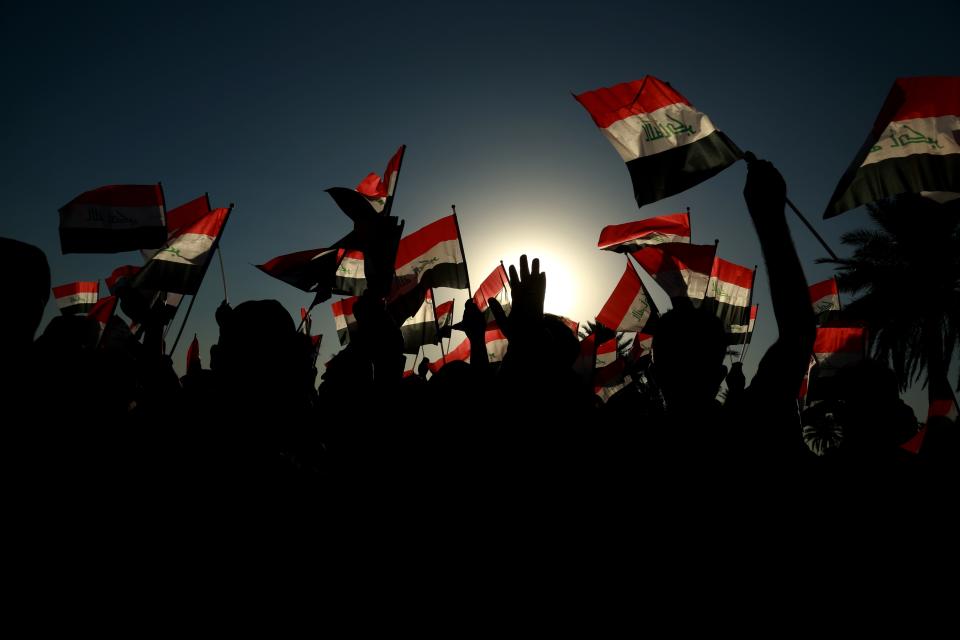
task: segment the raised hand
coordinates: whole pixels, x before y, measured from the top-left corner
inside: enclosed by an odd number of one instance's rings
[[[512,309],[508,318],[500,305],[493,297],[488,302],[500,328],[509,340],[523,339],[536,333],[542,328],[543,312],[546,284],[546,274],[540,272],[539,259],[534,258],[531,271],[526,254],[520,256],[520,269],[519,274],[515,266],[511,265],[509,271],[512,301]]]

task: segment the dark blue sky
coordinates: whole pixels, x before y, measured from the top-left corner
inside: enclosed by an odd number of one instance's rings
[[[46,4],[6,8],[0,22],[3,99],[0,103],[2,210],[0,233],[36,244],[47,252],[55,283],[104,277],[118,264],[139,262],[136,254],[60,256],[57,209],[80,192],[105,184],[162,182],[170,208],[208,190],[215,205],[238,204],[222,242],[231,301],[276,297],[293,312],[310,298],[250,267],[280,253],[326,245],[348,231],[349,222],[322,190],[328,186],[353,186],[370,171],[380,172],[399,143],[408,145],[394,210],[412,230],[444,215],[457,203],[472,280],[479,282],[500,258],[513,262],[521,251],[543,254],[546,272],[567,272],[571,302],[557,310],[585,321],[595,315],[623,270],[623,258],[593,248],[602,226],[692,208],[694,242],[720,241],[720,255],[743,265],[763,264],[741,195],[745,169],[741,162],[703,185],[637,211],[625,166],[570,94],[652,74],[670,82],[742,147],[774,161],[787,179],[790,196],[840,254],[839,234],[867,222],[862,209],[825,222],[819,217],[839,177],[862,142],[894,78],[903,75],[957,75],[956,2],[872,3],[730,3],[693,1],[681,3],[409,3],[346,5],[271,3],[198,8],[189,3]],[[186,334],[199,333],[204,356],[217,337],[212,312],[223,296],[214,266],[194,309]],[[812,261],[824,253],[797,223],[793,233],[811,283],[830,274]],[[761,305],[756,355],[775,338],[762,266],[756,299]],[[315,330],[325,334],[323,360],[337,348],[328,304],[314,310]],[[174,360],[180,369],[186,339]]]

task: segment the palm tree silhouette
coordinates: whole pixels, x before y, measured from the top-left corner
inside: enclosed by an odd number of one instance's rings
[[[892,364],[902,390],[923,377],[924,385],[931,379],[946,384],[948,372],[959,347],[960,317],[960,198],[941,204],[920,195],[907,194],[868,206],[870,217],[879,228],[855,230],[842,235],[842,243],[854,248],[853,257],[839,260],[822,259],[817,262],[837,264],[837,281],[841,291],[862,295],[846,306],[843,316],[847,319],[864,323],[868,329],[869,348],[876,359]]]

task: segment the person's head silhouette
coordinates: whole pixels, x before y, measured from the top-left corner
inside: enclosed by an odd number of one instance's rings
[[[721,320],[707,309],[686,307],[673,309],[661,317],[652,343],[654,376],[663,394],[668,411],[695,412],[713,402],[727,371],[723,363],[726,348],[726,338]]]

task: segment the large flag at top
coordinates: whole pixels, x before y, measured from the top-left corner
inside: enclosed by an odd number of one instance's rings
[[[208,263],[212,256],[214,248],[229,215],[229,208],[219,208],[207,214],[194,223],[175,232],[160,251],[155,254],[134,277],[133,286],[139,288],[176,293],[195,295],[199,288]]]
[[[161,185],[119,185],[102,187],[81,194],[59,209],[61,248],[63,253],[114,253],[139,249],[160,247],[167,239],[164,198]]]
[[[626,269],[615,289],[596,318],[597,322],[614,331],[637,332],[649,331],[648,326],[658,315],[656,310],[636,270],[628,258]]]
[[[646,246],[676,242],[683,243],[691,243],[691,231],[689,213],[678,213],[662,216],[653,217],[638,221],[624,224],[607,226],[602,231],[597,245],[599,249],[621,252],[631,252]]]
[[[681,192],[713,176],[740,158],[743,153],[711,121],[706,115],[693,107],[688,100],[666,83],[652,76],[646,76],[639,80],[583,93],[574,97],[587,109],[596,124],[612,144],[627,165],[638,207]]]
[[[824,214],[824,218],[833,217],[850,209],[902,193],[919,193],[923,191],[960,192],[960,76],[954,77],[923,77],[901,78],[896,80],[864,144],[839,182]]]

